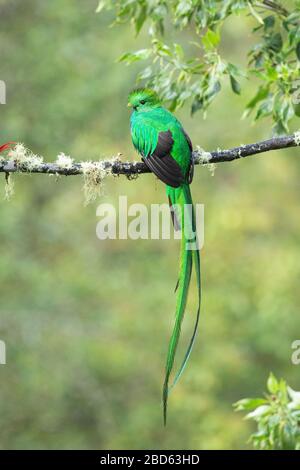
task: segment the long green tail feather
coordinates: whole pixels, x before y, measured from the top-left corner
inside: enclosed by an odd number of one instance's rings
[[[178,204],[181,209],[181,215],[182,237],[180,259],[180,266],[178,290],[175,317],[175,323],[169,344],[166,365],[165,379],[163,389],[163,409],[164,423],[166,426],[168,397],[170,389],[176,384],[184,370],[193,347],[197,331],[200,313],[201,286],[200,281],[200,264],[199,249],[191,250],[186,247],[187,243],[192,242],[192,235],[187,237],[185,233],[190,231],[196,234],[194,215],[190,221],[184,210],[184,205],[188,204],[192,205],[192,200],[190,190],[188,185],[184,185],[180,188],[176,189],[168,188],[168,194],[171,195],[172,204]],[[181,326],[186,306],[192,270],[193,262],[194,261],[198,290],[198,299],[199,297],[198,309],[193,333],[182,364],[177,374],[171,387],[169,387],[170,376],[173,368],[176,351],[180,335]]]
[[[194,343],[196,338],[200,316],[201,302],[201,280],[200,257],[200,252],[197,245],[197,249],[192,250],[193,256],[193,262],[195,269],[196,279],[198,294],[198,304],[196,318],[193,332],[186,352],[181,366],[175,377],[171,387],[169,387],[169,391],[175,386],[184,371],[193,348]],[[194,234],[196,234],[196,222],[195,218],[194,207],[193,206],[193,210],[192,229]],[[190,204],[192,204],[192,198],[190,193],[190,189],[191,188],[187,187],[187,191],[188,193],[186,198],[190,200]],[[194,243],[198,243],[196,238]]]

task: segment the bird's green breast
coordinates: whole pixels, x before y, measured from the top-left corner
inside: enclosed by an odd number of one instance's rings
[[[180,165],[185,174],[188,169],[190,164],[191,152],[183,130],[182,126],[175,116],[163,107],[157,107],[148,111],[142,112],[133,112],[130,119],[132,139],[134,145],[138,152],[145,156],[152,154],[157,146],[158,138],[160,132],[171,131],[174,142],[171,151],[171,155]]]

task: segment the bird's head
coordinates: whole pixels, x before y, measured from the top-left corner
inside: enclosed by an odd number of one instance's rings
[[[128,107],[132,108],[134,111],[141,112],[146,112],[156,107],[161,106],[161,102],[158,95],[154,90],[146,88],[140,88],[135,90],[134,90],[129,94],[128,101]]]

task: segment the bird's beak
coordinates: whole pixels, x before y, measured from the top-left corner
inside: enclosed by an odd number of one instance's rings
[[[127,105],[128,108],[131,108],[132,106],[133,105],[129,102]]]

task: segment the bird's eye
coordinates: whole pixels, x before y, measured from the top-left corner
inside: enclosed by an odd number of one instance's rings
[[[145,104],[145,100],[140,100],[140,104],[144,105]]]

